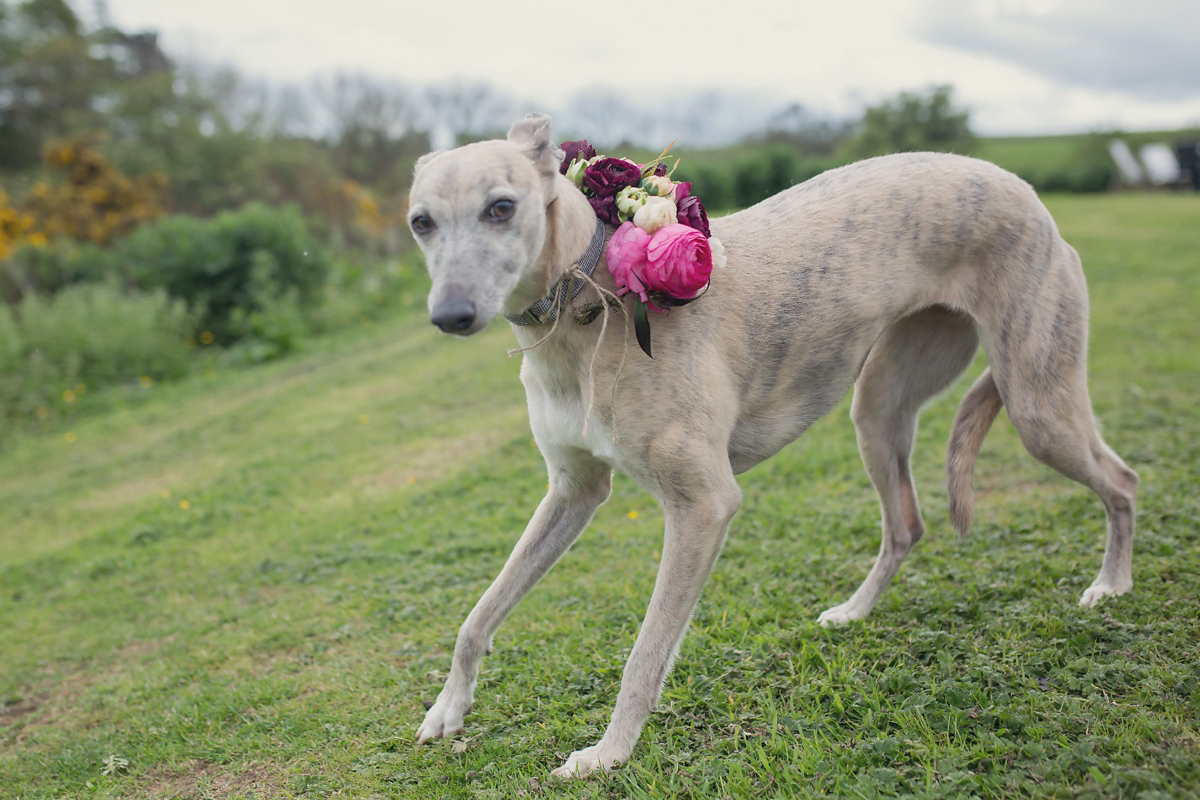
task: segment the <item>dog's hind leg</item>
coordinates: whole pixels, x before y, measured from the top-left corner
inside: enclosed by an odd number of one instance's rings
[[[1003,337],[985,333],[993,375],[1011,421],[1026,449],[1037,459],[1092,490],[1101,498],[1107,513],[1106,546],[1101,571],[1079,600],[1080,605],[1091,606],[1104,597],[1123,594],[1132,588],[1132,556],[1138,476],[1105,444],[1095,426],[1086,381],[1087,299],[1077,255],[1063,244],[1047,279],[1053,303],[1038,304],[1027,313],[1029,323]]]
[[[817,621],[822,625],[841,624],[866,617],[906,556],[925,531],[909,465],[919,409],[927,400],[948,386],[970,363],[979,343],[971,317],[940,306],[922,310],[891,325],[873,346],[856,383],[851,414],[854,419],[862,461],[879,495],[882,514],[882,540],[880,551],[868,575],[849,600],[822,613]]]
[[[645,723],[656,704],[704,584],[719,553],[730,522],[741,502],[741,493],[730,468],[726,448],[689,458],[673,455],[665,461],[657,459],[659,494],[667,518],[661,562],[648,610],[624,670],[621,686],[610,723],[598,744],[576,752],[553,774],[559,777],[579,777],[598,769],[608,770],[628,759]],[[650,448],[682,451],[690,446],[684,441],[695,432],[685,429],[680,437],[662,434]]]
[[[548,491],[498,576],[485,592],[459,629],[451,669],[443,689],[427,713],[416,735],[418,742],[450,736],[463,728],[463,718],[471,706],[481,658],[490,650],[493,636],[504,619],[577,538],[596,510],[607,498],[611,489],[611,467],[579,451],[573,451],[558,458],[547,456],[550,478]]]

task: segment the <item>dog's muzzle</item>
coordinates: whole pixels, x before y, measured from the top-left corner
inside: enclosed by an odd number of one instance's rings
[[[441,302],[431,311],[431,322],[444,332],[449,333],[463,333],[472,327],[476,320],[477,314],[476,306],[470,299],[457,298]]]

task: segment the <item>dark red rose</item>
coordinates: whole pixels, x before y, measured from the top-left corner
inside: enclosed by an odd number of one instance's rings
[[[657,164],[652,174],[655,176],[666,176],[668,171],[667,165],[661,161],[657,163]]]
[[[620,225],[616,203],[616,199],[615,195],[609,195],[607,196],[590,196],[587,198],[598,218],[607,223],[613,225]]]
[[[641,170],[639,166],[623,159],[609,157],[602,159],[587,167],[583,176],[583,186],[599,197],[611,197],[625,187],[638,184],[641,179]]]
[[[565,141],[560,144],[560,148],[564,153],[564,157],[560,165],[560,173],[565,175],[571,163],[578,158],[589,159],[595,157],[597,153],[594,147],[589,144],[587,140],[577,140],[575,141]]]
[[[677,214],[678,222],[703,233],[706,238],[711,235],[707,215],[703,205],[696,196],[689,195],[677,202]]]

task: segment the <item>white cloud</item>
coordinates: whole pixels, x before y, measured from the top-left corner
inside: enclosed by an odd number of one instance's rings
[[[934,0],[927,5],[914,30],[929,41],[975,53],[983,53],[1026,68],[1053,81],[1103,92],[1120,92],[1146,101],[1200,100],[1200,47],[1196,39],[1200,26],[1200,2],[1193,0],[1049,0],[1017,2],[997,0]]]
[[[463,0],[385,2],[381,0],[204,0],[109,0],[110,13],[120,27],[160,29],[167,50],[235,64],[250,73],[281,81],[299,81],[338,69],[360,71],[417,85],[459,78],[488,81],[523,104],[562,108],[580,88],[605,86],[628,94],[634,104],[649,106],[706,91],[745,101],[736,113],[744,117],[750,100],[767,110],[797,101],[827,114],[849,114],[898,91],[952,82],[960,100],[975,109],[974,123],[981,132],[1032,132],[1087,129],[1113,125],[1174,127],[1200,121],[1200,99],[1134,97],[1115,83],[1091,84],[1078,78],[1110,68],[1126,75],[1126,63],[1150,64],[1154,59],[1135,35],[1125,37],[1120,48],[1100,46],[1104,35],[1127,28],[1128,8],[1146,4],[1111,0],[850,0],[798,3],[793,0],[658,0],[614,0],[598,5],[522,0],[493,3]],[[1089,44],[1087,70],[1047,44],[1066,27],[1079,31],[1076,41]],[[1168,86],[1142,71],[1142,85]],[[1039,58],[1022,56],[1021,43]]]

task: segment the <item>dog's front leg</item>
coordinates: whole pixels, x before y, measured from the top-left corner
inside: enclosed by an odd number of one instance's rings
[[[667,522],[661,563],[647,614],[625,668],[617,701],[610,723],[602,739],[595,745],[573,753],[553,774],[559,777],[579,777],[598,769],[608,770],[628,759],[646,721],[656,704],[703,586],[721,548],[729,523],[740,504],[741,494],[731,472],[715,485],[710,485],[686,498],[663,499]]]
[[[460,628],[457,638],[451,668],[444,687],[415,734],[419,744],[433,738],[451,736],[462,729],[464,717],[471,707],[481,659],[490,650],[493,636],[508,614],[579,536],[598,506],[606,500],[611,489],[611,468],[589,457],[580,456],[568,465],[557,470],[552,464],[549,489],[499,575],[481,597]]]

